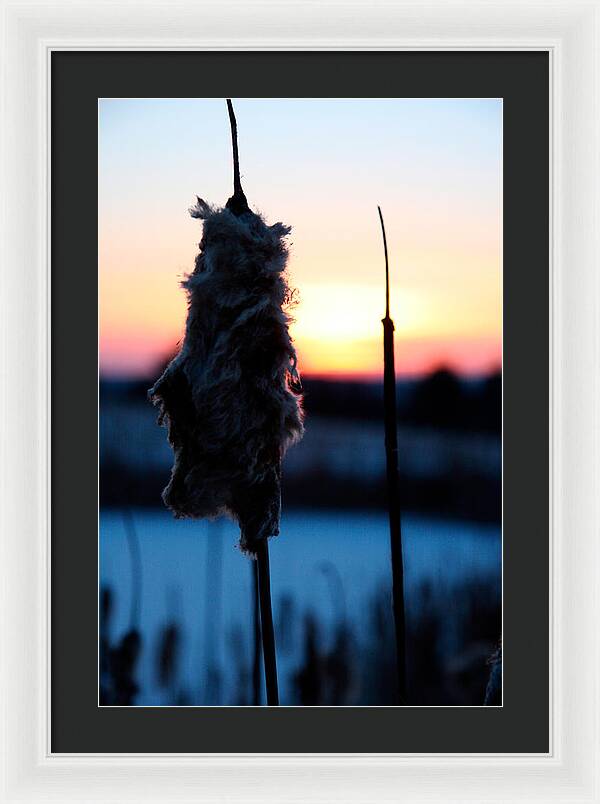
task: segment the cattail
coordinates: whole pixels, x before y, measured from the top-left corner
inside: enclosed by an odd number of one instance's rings
[[[228,99],[234,158],[234,194],[223,208],[214,207],[199,198],[189,214],[203,221],[203,234],[193,272],[182,283],[188,295],[188,312],[184,342],[180,351],[148,394],[160,410],[160,421],[166,423],[175,458],[170,480],[162,499],[177,517],[211,518],[226,514],[239,523],[241,549],[259,560],[259,586],[265,664],[275,665],[267,539],[279,533],[281,502],[281,460],[287,448],[302,436],[303,429],[295,351],[290,337],[286,309],[292,296],[284,274],[288,255],[286,237],[291,229],[279,222],[269,226],[262,217],[249,209],[240,181],[236,120]],[[266,671],[269,703],[276,700],[276,682]]]
[[[406,636],[404,590],[404,577],[401,520],[401,512],[398,470],[397,421],[395,363],[394,352],[394,323],[390,316],[389,293],[389,271],[387,242],[383,217],[380,207],[378,208],[384,247],[386,279],[385,316],[382,320],[384,336],[383,340],[384,352],[384,410],[385,432],[386,467],[390,537],[390,549],[392,572],[392,600],[394,619],[396,644],[398,700],[400,704],[406,704]]]

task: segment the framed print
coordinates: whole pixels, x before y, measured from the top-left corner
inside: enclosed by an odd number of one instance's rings
[[[599,801],[596,777],[595,569],[597,443],[595,366],[598,118],[593,100],[597,5],[520,6],[498,18],[492,8],[473,3],[465,41],[452,38],[458,12],[441,2],[435,21],[401,3],[339,18],[333,4],[317,12],[283,3],[265,28],[268,8],[239,9],[233,26],[223,10],[180,8],[122,12],[100,3],[62,11],[50,6],[6,6],[3,160],[6,189],[3,274],[7,382],[2,394],[7,465],[3,517],[6,731],[4,800],[41,801],[51,788],[64,800],[175,800],[280,801],[510,800]]]
[[[54,274],[54,304],[63,308],[64,340],[54,339],[55,365],[99,345],[99,379],[90,371],[90,405],[99,403],[99,507],[91,506],[80,461],[86,417],[70,450],[68,439],[87,387],[79,371],[77,395],[54,385],[64,402],[56,413],[54,436],[66,454],[65,492],[78,500],[78,516],[56,488],[54,507],[55,586],[79,602],[60,615],[66,641],[54,638],[52,744],[59,753],[77,748],[89,722],[89,749],[146,742],[154,750],[232,748],[231,722],[240,741],[272,747],[259,724],[278,716],[278,750],[342,750],[339,711],[352,723],[343,750],[371,750],[374,741],[426,748],[432,739],[418,729],[427,708],[441,746],[456,748],[460,725],[469,714],[480,723],[469,747],[545,752],[549,744],[547,641],[537,625],[548,618],[546,530],[536,526],[548,513],[546,423],[538,411],[548,406],[546,309],[535,304],[547,295],[547,186],[548,54],[236,54],[227,60],[253,84],[276,72],[297,97],[260,99],[142,98],[134,76],[148,55],[55,53],[53,57],[53,196],[68,212],[69,230],[94,236],[96,223],[76,201],[85,161],[73,162],[73,146],[87,139],[85,124],[93,126],[89,169],[98,171],[98,280],[88,291],[98,302],[99,332],[87,313],[77,326],[68,311],[89,309],[69,302],[68,292],[81,284]],[[181,93],[187,76],[228,70],[223,53],[154,54],[157,75]],[[243,120],[263,139],[279,130],[268,151],[283,225],[251,196],[251,176],[271,175],[259,141],[244,153]],[[325,97],[306,98],[324,73],[352,82],[387,73],[391,83],[384,99],[343,97],[343,82]],[[386,428],[386,356],[380,330],[386,295],[384,243],[388,253],[390,333],[396,340],[392,429]],[[206,189],[191,208],[189,235],[176,234],[177,197],[192,180],[189,167],[199,159]],[[224,154],[230,175],[230,113],[241,177],[224,209],[206,202],[223,186],[216,153]],[[400,513],[390,517],[394,500],[386,486],[386,448],[398,430]],[[355,203],[347,199],[347,165],[352,151],[363,146],[371,155]],[[81,252],[54,217],[52,239],[66,278],[70,253]],[[177,240],[196,236],[198,225],[203,233],[193,272],[186,271]],[[100,634],[78,640],[79,660],[73,661],[66,639],[90,617]],[[524,164],[539,191],[537,204],[519,209]],[[288,159],[294,164],[294,200],[283,195],[278,164]],[[499,650],[526,655],[532,682],[502,661]],[[394,76],[415,75],[413,97],[394,98]],[[111,75],[134,82],[123,96],[97,87]],[[287,448],[277,485],[271,480],[269,450]],[[181,724],[201,715],[207,737],[186,737]],[[128,731],[132,707],[146,720],[142,736]],[[380,271],[361,255],[364,241],[379,255]],[[270,565],[264,612],[261,546]],[[98,528],[98,544],[78,537],[82,522],[86,531]],[[531,520],[522,512],[518,490],[527,488]],[[440,65],[457,96],[443,97]],[[517,567],[528,566],[529,584],[519,589]],[[300,722],[319,725],[319,736],[298,732]],[[392,270],[404,247],[407,263],[399,277]],[[521,454],[522,426],[535,450]],[[100,553],[93,579],[83,572]],[[525,699],[531,713],[525,725],[520,715]],[[519,266],[529,248],[527,277]],[[482,98],[484,79],[495,92]],[[516,138],[525,120],[529,138]],[[348,222],[365,219],[364,231]],[[94,107],[85,88],[94,85]],[[531,413],[516,401],[526,396]]]

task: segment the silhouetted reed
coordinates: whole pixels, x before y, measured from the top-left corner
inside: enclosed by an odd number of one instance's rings
[[[223,592],[222,565],[223,558],[222,531],[222,523],[218,520],[208,523],[206,545],[206,559],[204,583],[205,598],[204,603],[204,698],[207,703],[216,703],[220,701],[222,675],[219,668],[218,645],[222,629],[222,596]]]
[[[295,602],[294,598],[291,594],[286,592],[281,595],[278,601],[277,610],[277,622],[276,629],[278,649],[281,654],[288,655],[292,653],[294,649],[296,637],[297,614]]]
[[[105,587],[100,594],[100,705],[132,706],[140,689],[135,677],[137,664],[142,644],[140,629],[142,586],[142,567],[140,546],[132,513],[129,509],[123,509],[123,520],[130,557],[130,571],[131,583],[129,629],[113,647],[111,643],[110,628],[113,601],[111,591]]]
[[[163,628],[159,638],[156,657],[157,675],[157,679],[158,685],[164,689],[176,688],[177,675],[179,654],[181,645],[181,634],[178,625],[174,622],[170,622]]]
[[[106,705],[110,703],[112,681],[110,673],[110,625],[112,614],[112,593],[109,587],[103,586],[100,590],[99,644],[99,695],[100,705]]]
[[[124,526],[130,558],[131,588],[130,611],[130,629],[136,629],[139,627],[141,612],[141,605],[143,586],[143,577],[141,551],[140,542],[135,523],[132,511],[129,507],[125,507],[122,512]]]
[[[139,687],[135,677],[136,664],[141,650],[141,637],[138,629],[130,629],[111,652],[110,658],[111,674],[113,682],[114,705],[127,706],[132,706],[139,691]]]
[[[252,673],[252,704],[259,707],[261,703],[261,639],[260,606],[258,576],[258,562],[251,562],[251,601],[252,617],[253,639],[252,644],[253,650]]]
[[[235,691],[233,700],[230,703],[237,706],[247,706],[253,703],[251,696],[250,684],[251,680],[251,672],[247,657],[246,644],[244,634],[244,630],[241,625],[237,624],[229,630],[227,641],[232,661],[228,664],[232,669],[235,681],[233,687]]]
[[[100,590],[100,622],[99,659],[100,679],[99,702],[101,706],[130,706],[134,704],[139,687],[136,677],[136,667],[141,648],[141,636],[138,628],[130,628],[116,644],[112,645],[111,634],[111,625],[113,604],[114,598],[111,590],[105,586]]]
[[[403,704],[407,703],[406,677],[406,631],[404,593],[404,579],[400,495],[398,467],[397,418],[395,362],[394,351],[394,324],[390,316],[389,289],[389,269],[387,243],[384,222],[380,207],[378,207],[383,239],[385,258],[385,316],[382,320],[384,336],[384,411],[386,462],[392,579],[392,593],[397,661],[398,703]]]
[[[318,641],[318,627],[316,619],[312,613],[306,613],[304,620],[304,647],[303,664],[294,677],[294,681],[297,692],[299,703],[304,706],[319,706],[322,702],[322,682],[323,670],[321,665],[322,661],[319,650]]]

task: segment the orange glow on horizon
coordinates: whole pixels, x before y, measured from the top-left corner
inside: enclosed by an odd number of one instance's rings
[[[300,371],[307,376],[338,377],[379,377],[382,372],[382,289],[376,286],[359,284],[338,286],[330,283],[304,285],[300,290],[299,302],[292,310],[291,333],[298,352]],[[468,315],[457,300],[452,306],[434,294],[427,300],[415,291],[411,292],[393,287],[391,293],[392,314],[396,325],[396,366],[398,375],[413,375],[427,373],[442,364],[464,374],[481,374],[495,369],[501,362],[501,342],[498,334],[498,322],[489,320],[484,308],[481,316]],[[186,309],[185,295],[175,282],[155,274],[150,281],[137,290],[136,304],[132,306],[127,295],[119,292],[119,281],[103,282],[101,297],[101,368],[104,373],[145,376],[157,370],[183,336]]]
[[[239,119],[244,121],[244,169],[250,206],[260,208],[269,224],[281,219],[293,226],[290,238],[289,283],[298,290],[298,303],[291,311],[291,331],[298,353],[300,371],[304,376],[374,378],[382,375],[382,316],[384,312],[384,260],[376,203],[383,207],[390,256],[391,314],[396,326],[396,369],[399,376],[420,375],[444,365],[462,374],[480,374],[497,369],[502,358],[501,104],[482,101],[405,101],[244,101],[239,104]],[[203,226],[185,211],[197,191],[210,202],[226,198],[229,187],[229,138],[221,104],[213,101],[114,101],[101,103],[99,198],[99,360],[102,375],[152,377],[183,338],[187,300],[179,282],[193,267]],[[180,126],[172,110],[176,108],[202,126]],[[378,113],[387,125],[375,130],[369,121]],[[289,168],[284,181],[279,167],[283,159]],[[198,143],[198,130],[209,133]],[[264,128],[266,118],[277,124]]]
[[[499,370],[501,366],[501,343],[497,337],[442,340],[433,338],[411,339],[397,335],[395,343],[396,375],[402,378],[426,374],[442,366],[464,375],[482,375]],[[339,342],[324,342],[296,341],[300,371],[303,376],[334,379],[376,379],[383,376],[382,338],[360,340]],[[159,371],[165,360],[175,352],[178,339],[152,341],[143,336],[137,339],[119,335],[101,338],[101,373],[109,375],[151,378]]]

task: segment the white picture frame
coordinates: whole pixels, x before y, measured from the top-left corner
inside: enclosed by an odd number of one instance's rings
[[[498,2],[482,0],[411,2],[327,0],[318,4],[286,0],[271,2],[133,0],[129,2],[2,2],[2,105],[0,115],[3,199],[0,322],[2,328],[0,558],[2,576],[1,629],[2,757],[1,802],[84,801],[119,802],[385,802],[600,802],[598,779],[600,700],[598,693],[600,598],[598,592],[600,389],[599,380],[600,113],[599,83],[600,5],[599,0]],[[551,425],[550,438],[551,748],[545,755],[411,754],[151,754],[51,754],[49,746],[49,425],[49,277],[49,66],[52,50],[82,50],[339,50],[547,50],[551,56],[551,222],[550,263]]]

